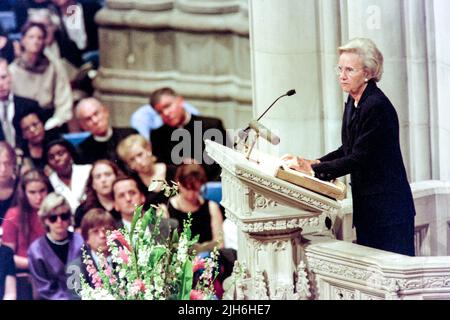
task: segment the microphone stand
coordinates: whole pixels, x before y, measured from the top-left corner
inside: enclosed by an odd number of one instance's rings
[[[249,159],[251,151],[252,151],[257,139],[258,139],[258,133],[250,147],[247,146],[248,137],[249,137],[250,126],[247,126],[242,132],[243,138],[242,136],[241,138],[239,134],[239,140],[234,143],[234,149],[239,144],[242,139],[243,141],[244,146],[249,148],[249,150],[246,156],[247,159]],[[297,94],[296,93],[295,89],[292,89],[280,96],[258,117],[256,121],[258,121],[274,106],[277,101],[286,96],[291,96],[295,94]]]

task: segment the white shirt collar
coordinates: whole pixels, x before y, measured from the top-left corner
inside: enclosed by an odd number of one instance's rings
[[[113,135],[113,131],[111,127],[109,127],[106,135],[104,136],[93,136],[94,140],[98,142],[105,142],[109,140],[112,136]]]

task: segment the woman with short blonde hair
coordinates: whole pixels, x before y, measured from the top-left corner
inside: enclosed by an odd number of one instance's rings
[[[369,80],[372,79],[376,82],[380,82],[383,72],[383,65],[384,59],[382,54],[376,46],[372,40],[365,38],[356,38],[351,40],[346,44],[338,48],[339,55],[342,55],[344,53],[356,53],[362,60],[364,67],[370,75],[367,79]]]
[[[169,182],[174,179],[176,167],[162,163],[156,163],[156,159],[153,155],[150,143],[142,136],[138,134],[134,134],[127,137],[120,142],[117,148],[117,152],[119,156],[134,173],[134,179],[139,183],[138,187],[146,196],[146,202],[150,204],[156,204],[167,203],[167,197],[165,197],[161,187],[162,187],[162,183],[154,183],[157,181],[167,181]]]

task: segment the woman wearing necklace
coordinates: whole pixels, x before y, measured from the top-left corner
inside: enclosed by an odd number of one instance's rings
[[[77,233],[69,232],[69,228],[72,224],[72,216],[69,205],[63,196],[56,193],[50,193],[44,200],[38,213],[40,219],[46,230],[46,235],[39,238],[32,243],[28,251],[30,272],[39,299],[52,300],[68,300],[77,298],[67,286],[69,276],[65,270],[69,262],[81,256],[81,248],[84,242],[81,236]]]
[[[121,159],[132,171],[132,175],[138,183],[138,187],[146,195],[146,203],[155,205],[167,203],[168,199],[164,194],[161,183],[156,185],[149,192],[149,186],[151,186],[154,181],[167,181],[169,182],[174,179],[176,167],[162,163],[156,163],[155,158],[152,154],[150,143],[142,136],[138,134],[133,134],[122,140],[117,147],[117,153]]]
[[[9,246],[14,252],[14,260],[16,268],[17,286],[17,296],[18,300],[28,300],[32,299],[32,288],[29,279],[29,261],[27,251],[31,243],[36,239],[46,233],[40,222],[37,213],[43,200],[51,189],[48,179],[44,174],[36,170],[31,170],[23,174],[21,178],[13,203],[17,203],[17,207],[11,207],[7,212],[3,224],[3,235],[2,240],[3,244]]]

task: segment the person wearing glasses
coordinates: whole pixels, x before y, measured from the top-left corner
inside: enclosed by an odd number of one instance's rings
[[[85,242],[83,249],[85,254],[84,256],[80,256],[70,263],[68,270],[72,273],[71,281],[70,283],[75,292],[79,292],[81,285],[80,275],[82,275],[85,281],[93,288],[95,287],[93,280],[88,271],[92,267],[98,271],[100,265],[106,260],[109,266],[113,267],[112,259],[107,244],[107,233],[116,229],[117,221],[108,211],[100,208],[94,208],[87,211],[81,221],[81,234]]]
[[[81,248],[84,242],[82,236],[77,233],[70,232],[69,228],[72,224],[72,214],[68,202],[62,195],[52,192],[44,200],[38,212],[39,217],[47,233],[33,242],[28,250],[29,266],[34,288],[37,294],[37,299],[48,300],[67,300],[76,299],[72,291],[67,287],[68,279],[66,272],[66,267],[69,262],[81,256]]]
[[[349,94],[345,107],[341,134],[342,144],[338,149],[316,160],[310,160],[288,154],[282,157],[288,167],[327,181],[350,174],[353,200],[353,224],[356,230],[357,244],[407,255],[414,256],[414,222],[415,210],[411,191],[401,153],[399,137],[399,122],[396,110],[388,98],[377,85],[383,75],[383,56],[371,39],[356,38],[339,48],[339,62],[336,70],[342,90]]]

